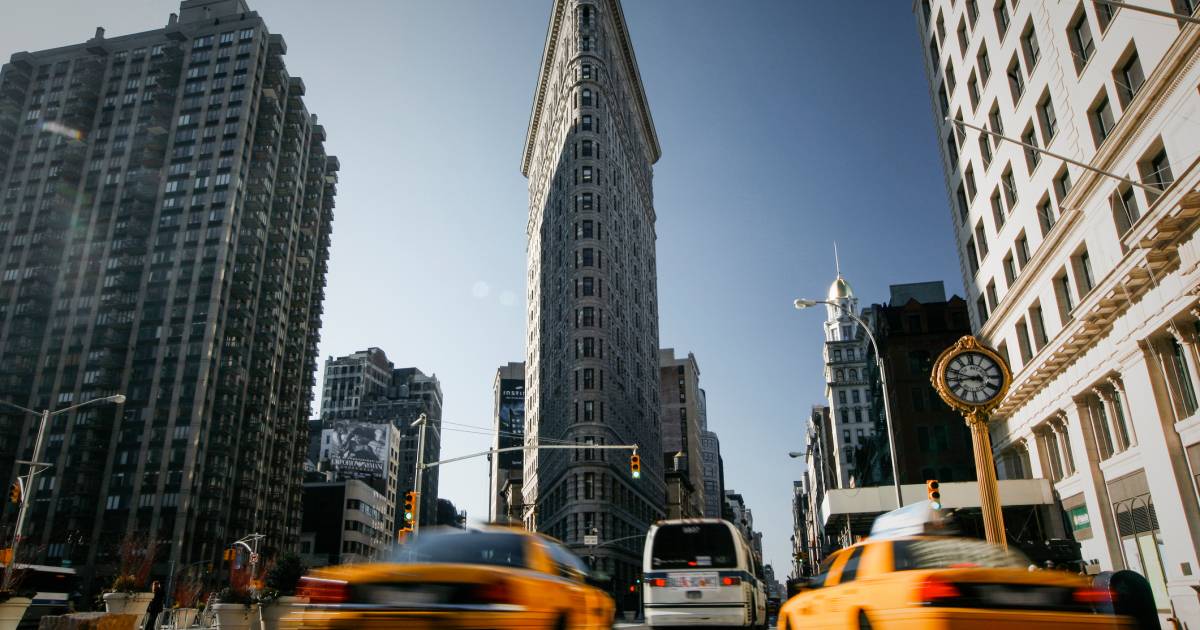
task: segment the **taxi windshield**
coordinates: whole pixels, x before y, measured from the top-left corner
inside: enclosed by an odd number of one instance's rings
[[[1030,561],[1021,553],[1001,548],[979,540],[956,538],[930,539],[900,540],[893,543],[895,571],[930,569],[959,568],[1026,568]]]
[[[460,531],[453,533],[431,532],[422,534],[414,540],[398,548],[393,554],[392,561],[405,564],[431,563],[473,564],[518,567],[525,567],[525,539],[522,535],[502,532]]]
[[[737,559],[733,539],[729,529],[723,523],[699,523],[697,524],[673,524],[660,526],[654,535],[651,553],[652,569],[691,568],[733,568],[737,566]]]

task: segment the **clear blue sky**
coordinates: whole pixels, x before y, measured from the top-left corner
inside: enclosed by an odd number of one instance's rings
[[[728,487],[743,493],[763,534],[767,558],[782,576],[788,572],[791,482],[801,470],[785,453],[801,448],[803,422],[810,407],[823,399],[820,313],[794,311],[792,298],[823,295],[833,277],[832,241],[839,241],[843,271],[864,303],[886,300],[888,284],[941,279],[952,293],[962,290],[913,15],[908,0],[856,3],[807,0],[625,0],[625,11],[664,153],[655,171],[662,346],[696,353],[708,398],[710,427],[721,435]],[[438,374],[445,392],[445,421],[489,426],[494,368],[523,358],[526,185],[519,164],[551,0],[250,0],[273,31],[286,37],[288,70],[307,84],[306,100],[328,131],[327,149],[342,160],[321,351],[323,357],[378,345],[398,364]],[[82,42],[100,25],[112,36],[161,27],[179,4],[171,0],[1,0],[0,54]],[[442,471],[441,494],[477,518],[486,518],[486,469],[483,461],[450,465]],[[487,436],[447,431],[443,457],[487,448]]]

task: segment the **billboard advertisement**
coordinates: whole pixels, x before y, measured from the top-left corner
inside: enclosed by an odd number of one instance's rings
[[[523,441],[525,410],[525,403],[524,380],[502,379],[500,383],[500,396],[498,414],[499,445],[501,448],[521,445]],[[499,468],[504,469],[521,469],[523,465],[523,459],[521,450],[499,454]]]
[[[341,478],[361,479],[386,476],[388,457],[388,447],[393,429],[391,425],[349,421],[334,421],[331,426],[322,430],[321,447],[320,455],[322,460],[328,461],[331,469]]]

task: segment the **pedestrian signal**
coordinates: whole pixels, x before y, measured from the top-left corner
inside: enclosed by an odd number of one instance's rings
[[[11,503],[17,504],[21,503],[24,493],[24,479],[18,478],[10,487],[10,492],[9,497]]]
[[[406,492],[404,503],[404,520],[408,523],[412,523],[414,519],[416,504],[416,493],[412,491]]]
[[[934,509],[941,509],[942,505],[940,500],[941,496],[939,489],[940,483],[936,480],[926,480],[927,495],[930,502],[930,507]]]
[[[641,471],[640,456],[636,454],[632,454],[630,460],[631,472],[631,476],[636,479],[640,477]]]

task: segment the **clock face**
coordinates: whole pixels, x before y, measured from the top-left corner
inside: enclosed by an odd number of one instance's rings
[[[956,356],[946,365],[944,377],[946,385],[954,397],[967,404],[978,405],[988,403],[998,396],[1003,386],[1003,376],[1001,368],[995,360],[983,353],[967,351]]]

